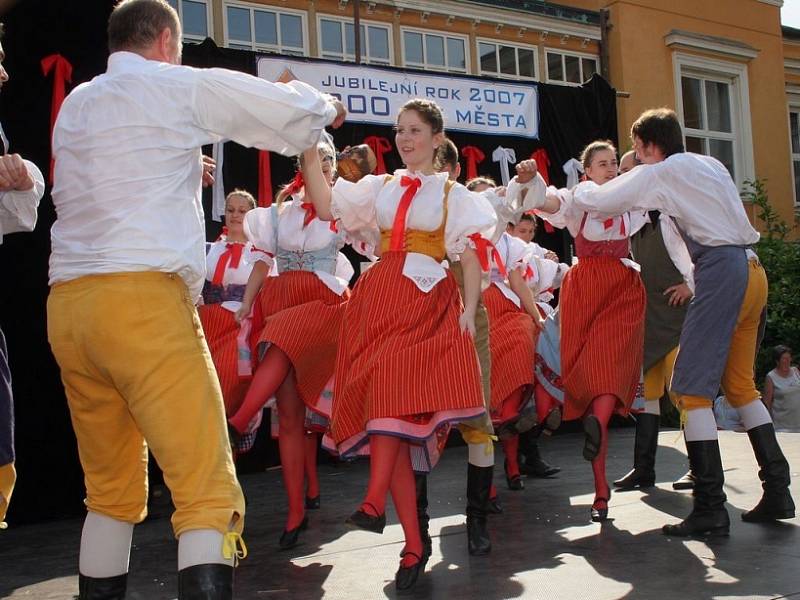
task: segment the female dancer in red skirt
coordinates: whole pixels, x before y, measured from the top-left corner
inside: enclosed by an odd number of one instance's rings
[[[254,300],[258,297],[254,320],[256,328],[261,323],[256,349],[260,361],[242,406],[229,420],[231,436],[235,438],[246,431],[248,424],[272,396],[276,398],[280,425],[279,444],[283,477],[287,493],[289,508],[286,525],[279,544],[283,550],[296,546],[301,531],[307,527],[303,489],[304,479],[305,445],[310,443],[305,438],[306,408],[325,418],[329,417],[330,401],[325,402],[321,394],[333,375],[343,304],[349,294],[346,284],[335,277],[338,252],[346,240],[343,233],[335,224],[318,220],[312,204],[305,200],[302,178],[299,174],[294,181],[281,192],[275,205],[250,211],[245,220],[245,232],[253,244],[251,255],[256,260],[238,316],[242,318],[251,312]],[[329,143],[322,143],[313,151],[321,157],[323,183],[330,187],[335,171],[335,151]],[[277,277],[265,277],[273,262],[277,263]],[[308,492],[312,505],[319,492],[312,489]]]
[[[243,364],[239,357],[249,352],[247,338],[250,325],[248,320],[240,324],[235,317],[236,312],[241,308],[245,290],[253,265],[248,259],[252,245],[247,240],[243,226],[245,215],[257,205],[254,197],[246,190],[234,190],[225,199],[225,231],[219,240],[207,245],[206,263],[207,275],[202,294],[203,304],[197,308],[209,348],[219,379],[227,415],[233,415],[242,403],[248,386],[249,364]],[[253,444],[256,435],[252,432],[240,438],[234,448],[234,456],[247,451]]]
[[[607,520],[610,491],[605,474],[605,462],[608,444],[607,425],[613,413],[628,414],[641,376],[644,327],[645,293],[636,264],[630,261],[629,235],[641,225],[642,215],[628,213],[609,219],[595,218],[572,206],[573,191],[548,189],[546,198],[540,198],[538,214],[556,226],[568,228],[575,240],[575,249],[579,262],[566,274],[561,289],[560,306],[561,328],[561,367],[566,396],[564,410],[564,419],[583,418],[585,435],[584,458],[592,462],[595,484],[595,497],[591,510],[592,521]],[[573,190],[578,195],[582,188],[601,185],[617,176],[616,149],[609,141],[597,141],[586,147],[581,158],[588,180]]]
[[[348,520],[351,525],[379,533],[384,529],[386,495],[390,490],[406,539],[395,581],[398,590],[412,587],[426,561],[417,518],[414,472],[430,470],[449,423],[477,416],[485,412],[477,356],[473,340],[475,312],[480,292],[480,265],[469,239],[475,235],[490,239],[497,221],[489,205],[457,183],[449,182],[447,173],[438,173],[433,161],[438,147],[444,140],[442,112],[433,101],[411,100],[400,110],[396,127],[396,146],[407,168],[396,171],[393,176],[367,176],[355,185],[340,179],[331,191],[326,185],[314,152],[306,151],[304,171],[308,192],[322,219],[338,218],[353,235],[381,246],[381,260],[362,275],[346,308],[336,367],[331,436],[342,456],[354,455],[369,444],[370,479],[365,500]],[[466,285],[463,306],[454,276],[440,265],[446,254],[461,261]]]
[[[504,231],[496,246],[505,268],[495,263],[491,270],[491,284],[482,294],[488,313],[490,332],[490,346],[492,357],[491,402],[492,418],[496,433],[502,442],[505,458],[504,468],[509,489],[520,490],[524,488],[520,475],[518,457],[519,435],[537,424],[536,411],[531,400],[534,382],[534,363],[536,342],[541,325],[541,318],[534,297],[525,281],[525,274],[532,258],[528,245]]]

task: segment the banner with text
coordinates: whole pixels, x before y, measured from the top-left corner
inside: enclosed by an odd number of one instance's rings
[[[275,82],[286,69],[291,70],[295,78],[342,100],[348,111],[347,121],[392,125],[399,109],[408,100],[415,97],[434,100],[444,109],[446,129],[490,135],[511,135],[538,139],[539,120],[538,109],[538,91],[535,84],[517,84],[443,75],[423,74],[349,64],[299,61],[276,56],[260,56],[258,60],[258,76]]]

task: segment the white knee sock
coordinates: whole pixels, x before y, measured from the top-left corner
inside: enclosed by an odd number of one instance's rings
[[[710,408],[700,408],[687,411],[687,420],[684,431],[686,442],[700,441],[708,441],[718,439],[717,426],[712,409]]]
[[[645,414],[660,415],[660,400],[645,400],[645,404],[644,411]]]
[[[492,441],[488,440],[487,442],[483,443],[468,444],[468,462],[474,466],[483,467],[489,467],[494,465],[494,447]]]
[[[216,563],[234,566],[234,558],[227,559],[222,556],[223,534],[215,530],[209,529],[199,529],[185,532],[179,536],[178,559],[178,571],[195,565]]]
[[[133,524],[121,521],[90,511],[87,515],[82,532],[79,561],[79,572],[85,576],[95,578],[104,578],[118,576],[128,572],[130,550],[133,528]]]
[[[760,399],[755,400],[737,409],[745,429],[749,431],[754,428],[772,422],[771,417],[766,407]]]

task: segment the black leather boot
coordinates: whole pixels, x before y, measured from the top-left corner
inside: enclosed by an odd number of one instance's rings
[[[467,505],[466,509],[467,521],[468,551],[470,555],[479,556],[489,554],[491,550],[491,541],[487,526],[487,507],[489,500],[490,487],[492,482],[493,472],[493,466],[479,467],[468,463],[467,492]]]
[[[728,535],[730,522],[725,506],[726,496],[723,490],[724,478],[718,440],[686,442],[691,469],[695,476],[695,486],[693,491],[694,505],[691,513],[680,525],[663,525],[662,532],[666,535],[681,537],[713,535],[711,536]]]
[[[427,473],[414,472],[416,488],[416,494],[418,521],[421,539],[422,538],[424,559],[427,560],[432,555],[432,540],[429,533],[429,519],[428,510]]]
[[[538,445],[538,439],[542,432],[541,428],[535,428],[520,435],[520,448],[518,453],[521,473],[529,477],[546,478],[551,477],[559,473],[562,468],[548,464],[541,456]]]
[[[637,417],[634,451],[634,460],[633,469],[622,478],[614,481],[614,486],[620,489],[627,490],[638,487],[645,488],[655,486],[655,457],[658,444],[658,436],[660,416],[641,412]]]
[[[233,596],[234,567],[227,565],[214,563],[195,565],[178,571],[178,600],[231,600]]]
[[[79,591],[78,600],[124,600],[126,592],[128,574],[121,575],[102,578],[97,578],[89,577],[79,574]]]
[[[790,477],[789,466],[781,450],[776,438],[773,424],[769,423],[754,428],[747,431],[756,458],[760,468],[759,473],[759,478],[762,482],[763,494],[761,499],[754,509],[742,513],[742,519],[747,522],[766,522],[782,519],[792,519],[795,515],[795,505],[789,491]]]

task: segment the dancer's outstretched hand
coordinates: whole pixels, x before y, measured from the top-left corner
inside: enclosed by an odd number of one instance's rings
[[[216,161],[211,157],[203,154],[202,159],[202,166],[203,170],[202,175],[202,187],[208,187],[213,185],[215,181],[214,172],[216,168]]]
[[[335,98],[331,98],[330,102],[336,109],[337,115],[331,126],[334,130],[342,126],[347,115],[347,111],[345,107],[341,101]]]
[[[536,175],[538,171],[537,165],[535,159],[528,159],[518,163],[515,168],[517,173],[516,177],[518,183],[523,184],[530,182]]]

